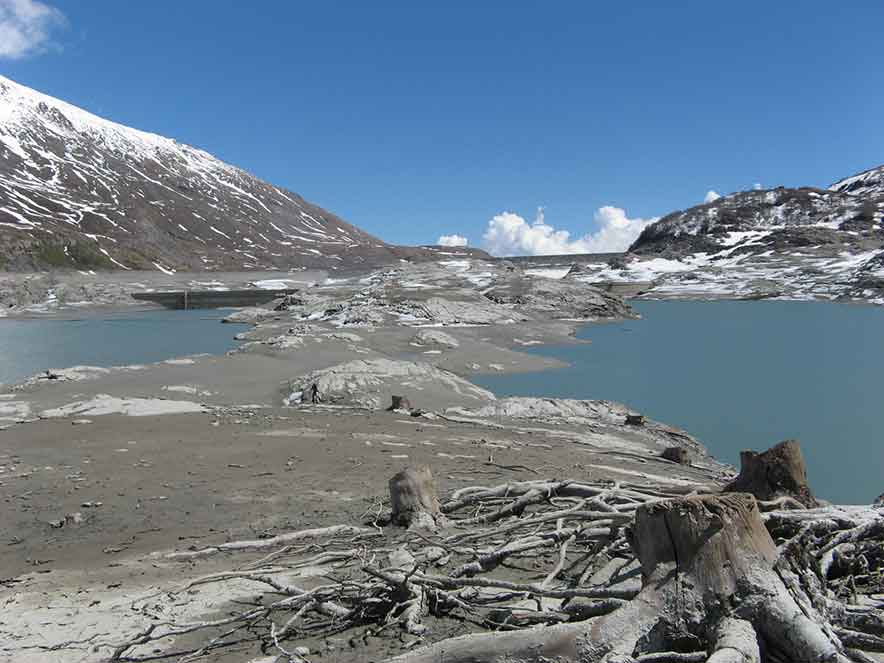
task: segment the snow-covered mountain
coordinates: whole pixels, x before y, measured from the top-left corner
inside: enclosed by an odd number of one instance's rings
[[[884,245],[884,165],[840,181],[826,189],[807,187],[794,189],[779,187],[775,189],[738,192],[708,203],[670,214],[645,229],[630,249],[632,254],[679,258],[698,253],[713,255],[727,252],[722,258],[744,253],[785,252],[806,247],[827,247],[834,251],[863,251]]]
[[[830,190],[851,194],[855,196],[860,196],[876,199],[880,204],[884,198],[884,165],[879,167],[870,169],[839,181],[829,187]]]
[[[161,136],[136,130],[101,118],[0,76],[0,270],[60,267],[136,269],[249,269],[279,267],[348,265],[357,262],[386,260],[410,251],[392,247],[291,192],[265,182],[202,151]]]
[[[825,189],[810,187],[744,191],[668,215],[646,228],[627,253],[605,261],[580,261],[579,268],[573,268],[567,278],[596,282],[630,284],[650,298],[735,298],[830,299],[884,304],[884,165],[840,181]]]

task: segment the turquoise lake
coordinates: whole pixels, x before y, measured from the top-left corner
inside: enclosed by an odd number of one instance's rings
[[[884,436],[881,429],[882,395],[881,382],[884,377],[884,308],[820,302],[737,301],[699,302],[633,301],[643,319],[582,327],[577,336],[593,342],[585,345],[537,348],[531,351],[568,362],[569,368],[529,374],[483,376],[473,380],[500,395],[540,395],[581,399],[605,399],[623,402],[655,419],[684,428],[700,440],[718,458],[737,465],[741,448],[764,450],[780,440],[795,438],[801,442],[812,490],[822,498],[841,503],[869,503],[884,491]]]
[[[219,323],[230,311],[212,310],[153,310],[113,314],[93,314],[73,319],[44,318],[24,319],[0,319],[0,384],[11,384],[49,368],[61,368],[77,365],[110,366],[149,363],[197,353],[222,354],[237,345],[233,337],[245,326]]]

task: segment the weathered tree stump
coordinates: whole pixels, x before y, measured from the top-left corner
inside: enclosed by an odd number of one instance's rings
[[[847,663],[841,646],[822,617],[816,613],[803,595],[800,606],[775,568],[779,552],[762,522],[756,501],[750,494],[734,494],[683,498],[647,504],[637,510],[631,541],[641,563],[643,587],[637,597],[615,612],[587,621],[511,632],[471,635],[451,639],[392,659],[400,663],[540,663],[545,661],[591,663],[630,661],[649,655],[648,660],[679,660],[679,654],[706,657],[714,663],[773,661],[796,663],[805,661]],[[669,652],[669,656],[650,657],[659,652]]]
[[[767,501],[782,497],[791,497],[810,509],[818,505],[807,484],[806,469],[799,443],[795,440],[787,440],[762,453],[746,450],[740,453],[741,466],[740,475],[723,490],[726,492],[743,492],[750,493],[760,500]]]
[[[667,460],[683,465],[690,465],[690,456],[688,450],[682,447],[668,447],[662,452],[661,457]]]
[[[399,472],[390,479],[389,486],[392,513],[390,518],[394,524],[412,528],[435,530],[442,524],[443,517],[440,508],[435,483],[429,466],[409,467]]]
[[[412,408],[411,404],[408,398],[403,396],[397,395],[393,395],[391,398],[391,404],[387,411],[406,410],[411,410]]]

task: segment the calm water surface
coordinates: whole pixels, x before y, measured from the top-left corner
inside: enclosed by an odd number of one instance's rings
[[[83,365],[111,366],[157,362],[165,359],[199,353],[222,354],[235,346],[234,335],[243,329],[243,325],[220,324],[220,319],[230,312],[219,310],[158,310],[107,315],[90,315],[75,319],[0,319],[0,384],[16,382],[46,369]]]
[[[540,348],[534,351],[569,362],[570,368],[530,374],[483,376],[475,381],[501,395],[545,395],[584,399],[608,399],[623,402],[653,418],[685,428],[703,442],[714,456],[737,465],[741,448],[765,449],[782,439],[797,438],[802,444],[812,490],[825,499],[846,503],[868,503],[884,491],[884,439],[881,414],[884,404],[884,308],[814,302],[633,302],[643,320],[583,327],[577,337],[593,341],[590,345]]]

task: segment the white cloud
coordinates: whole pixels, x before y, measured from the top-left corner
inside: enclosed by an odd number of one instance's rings
[[[753,189],[756,190],[762,190],[763,188],[762,184],[759,182],[757,182],[753,184]]]
[[[64,15],[57,9],[37,0],[0,0],[0,58],[15,59],[42,52],[49,43],[51,29],[65,24]]]
[[[721,197],[717,192],[713,190],[709,190],[706,194],[704,198],[704,203],[709,203],[713,202],[717,200]]]
[[[467,238],[456,234],[449,235],[444,235],[440,236],[437,242],[438,245],[450,247],[465,247],[469,244]]]
[[[509,212],[498,214],[489,221],[487,229],[483,236],[483,245],[492,255],[543,255],[614,252],[625,251],[645,227],[658,219],[629,219],[623,209],[611,206],[605,206],[598,209],[594,215],[594,222],[599,229],[572,241],[569,231],[556,229],[545,222],[543,208],[539,208],[534,224],[529,224],[519,215]]]

